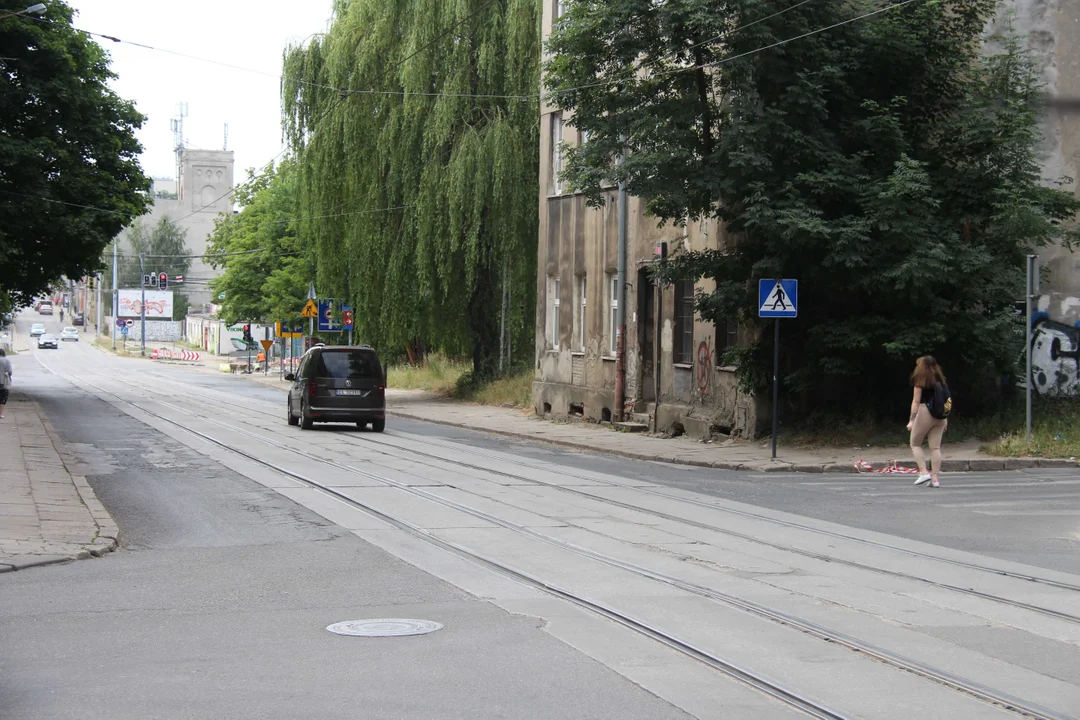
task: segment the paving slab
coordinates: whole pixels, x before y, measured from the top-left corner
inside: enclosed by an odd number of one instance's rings
[[[3,467],[0,471],[0,573],[102,555],[116,548],[119,534],[116,525],[83,476],[72,474],[68,468],[75,467],[75,459],[31,398],[13,390],[0,425],[0,444],[4,448]]]

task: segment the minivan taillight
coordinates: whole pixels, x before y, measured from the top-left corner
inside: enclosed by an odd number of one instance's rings
[[[377,395],[380,400],[385,398],[385,386],[380,384],[377,388]]]
[[[316,398],[318,391],[318,383],[314,381],[310,381],[308,384],[308,392],[309,398]]]

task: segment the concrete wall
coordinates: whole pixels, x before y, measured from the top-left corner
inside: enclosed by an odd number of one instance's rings
[[[1080,3],[1075,0],[1004,0],[999,20],[990,26],[991,33],[1003,30],[1005,18],[1010,14],[1018,31],[1028,38],[1028,43],[1041,67],[1051,95],[1075,99],[1080,98]],[[1080,321],[1080,255],[1063,247],[1048,247],[1039,251],[1040,265],[1048,271],[1038,309],[1054,321],[1076,327]],[[1080,175],[1080,112],[1054,109],[1050,111],[1043,124],[1045,139],[1041,149],[1044,179],[1049,183],[1066,176],[1075,180],[1068,186],[1075,192],[1080,193],[1080,186],[1075,181]]]

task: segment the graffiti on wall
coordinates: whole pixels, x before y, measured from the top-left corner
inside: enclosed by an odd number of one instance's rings
[[[712,352],[707,341],[702,341],[699,345],[697,352],[696,365],[695,372],[696,370],[697,389],[702,396],[708,394],[710,388],[713,371]]]
[[[1080,328],[1053,321],[1046,314],[1033,317],[1032,338],[1032,375],[1034,382],[1034,388],[1040,395],[1080,395]]]

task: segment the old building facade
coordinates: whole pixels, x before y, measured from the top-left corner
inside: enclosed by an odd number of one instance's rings
[[[767,420],[767,408],[760,408],[757,399],[736,389],[735,368],[719,364],[726,348],[743,340],[734,318],[716,327],[697,318],[693,306],[695,291],[711,292],[709,281],[678,283],[657,288],[647,271],[659,243],[666,243],[669,254],[681,249],[721,249],[729,240],[715,220],[658,227],[655,218],[648,217],[639,198],[627,199],[627,248],[625,286],[625,328],[623,414],[616,399],[618,304],[618,193],[611,189],[602,208],[588,208],[582,195],[568,192],[559,180],[561,165],[560,144],[582,141],[557,108],[541,105],[540,204],[535,377],[532,396],[537,413],[557,417],[579,415],[591,421],[634,420],[661,431],[679,428],[698,438],[715,433],[754,435],[760,421]],[[543,25],[545,38],[562,3],[551,0],[545,3]]]

